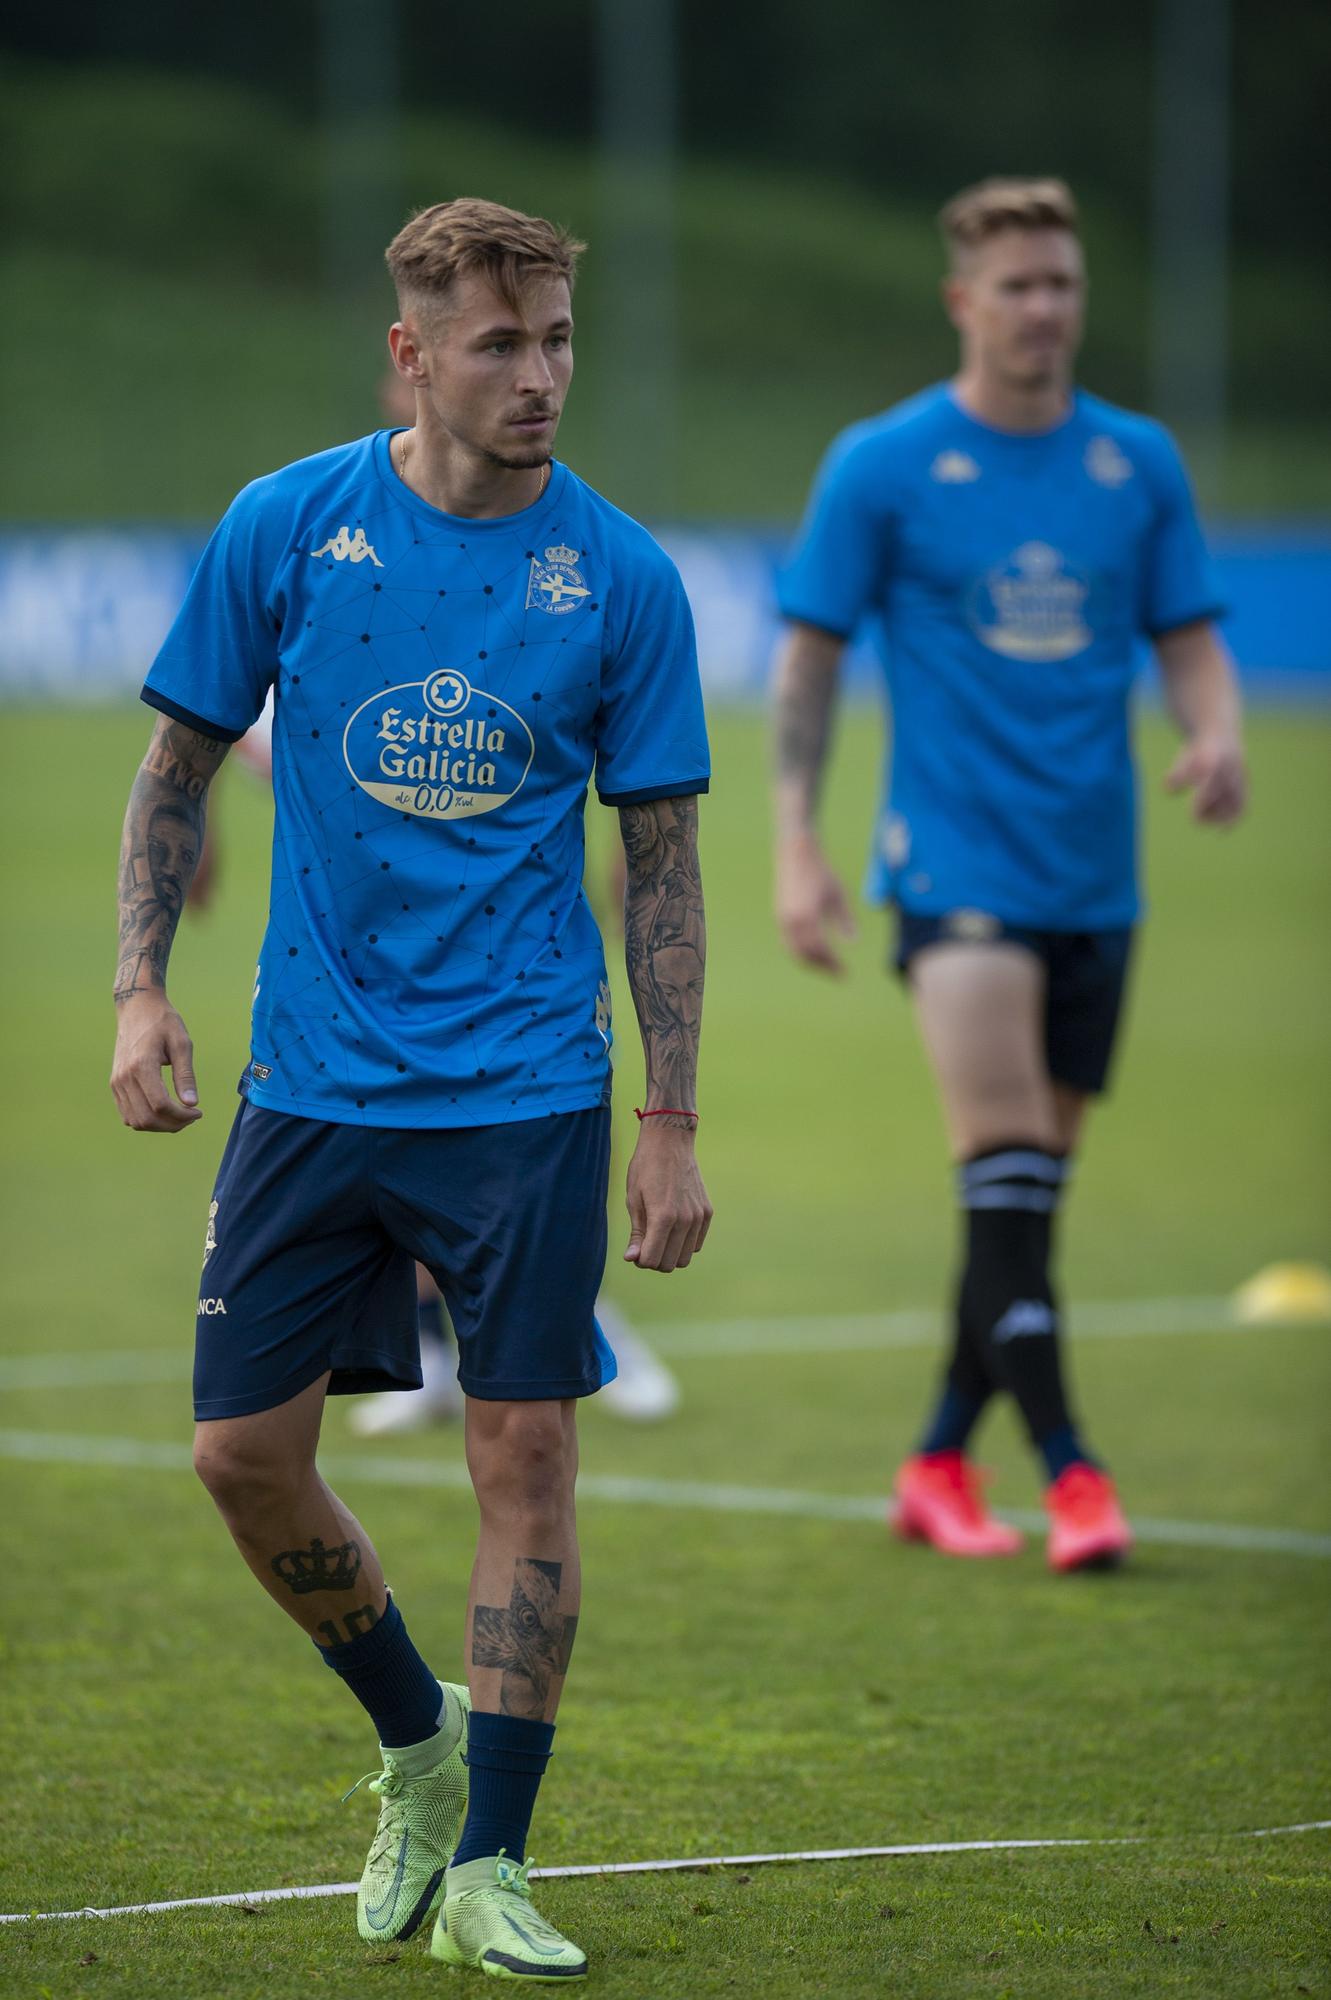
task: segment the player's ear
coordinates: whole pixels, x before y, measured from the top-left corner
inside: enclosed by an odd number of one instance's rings
[[[422,341],[418,330],[411,320],[395,322],[389,330],[388,343],[393,362],[398,374],[413,388],[424,383],[428,375],[422,359]]]
[[[954,273],[941,280],[940,292],[945,312],[951,324],[959,331],[963,330],[965,321],[966,291],[965,281]]]

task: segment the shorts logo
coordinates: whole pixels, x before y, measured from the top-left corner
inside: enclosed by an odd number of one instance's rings
[[[1086,448],[1083,459],[1084,468],[1090,477],[1103,486],[1115,491],[1134,476],[1134,466],[1111,437],[1100,435],[1091,439]]]
[[[576,566],[580,552],[565,545],[556,545],[544,550],[544,562],[534,556],[531,561],[525,609],[539,609],[553,615],[565,615],[577,609],[590,592]]]
[[[972,631],[986,647],[1007,658],[1026,661],[1059,661],[1083,651],[1095,638],[1083,615],[1091,591],[1088,581],[1068,565],[1060,551],[1043,542],[1028,542],[978,580],[972,588],[968,608]]]
[[[203,1257],[204,1267],[217,1246],[216,1221],[219,1205],[218,1200],[213,1200],[210,1204],[206,1229]]]
[[[485,814],[507,803],[523,785],[534,756],[534,737],[521,715],[497,697],[473,685],[459,669],[441,669],[422,682],[403,684],[372,696],[353,712],[344,731],[343,750],[348,771],[364,792],[393,810],[434,820],[449,820]]]
[[[976,909],[961,909],[950,912],[943,920],[942,929],[945,936],[958,941],[981,942],[990,941],[999,935],[1001,928],[999,920],[990,914]]]
[[[367,541],[363,528],[358,526],[353,537],[347,525],[342,525],[320,548],[311,550],[312,560],[330,553],[336,561],[348,560],[355,566],[368,559],[377,567],[384,567],[374,549]]]
[[[227,1316],[226,1308],[221,1297],[199,1297],[196,1316]]]
[[[961,450],[951,449],[940,452],[935,458],[930,469],[930,476],[935,482],[957,484],[972,483],[981,477],[981,468],[969,454]]]
[[[1050,1334],[1056,1330],[1056,1320],[1053,1310],[1046,1302],[1037,1300],[1016,1300],[1005,1312],[991,1330],[993,1339],[1001,1343],[1017,1338]]]

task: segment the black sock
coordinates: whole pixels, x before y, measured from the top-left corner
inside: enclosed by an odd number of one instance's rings
[[[917,1450],[924,1454],[964,1450],[975,1427],[997,1386],[990,1376],[982,1330],[976,1326],[968,1299],[964,1271],[954,1308],[952,1348],[937,1402]]]
[[[1055,1153],[1023,1140],[992,1148],[962,1164],[958,1187],[967,1222],[967,1260],[962,1289],[963,1317],[981,1332],[989,1378],[1015,1396],[1032,1441],[1045,1457],[1051,1479],[1076,1458],[1085,1458],[1069,1407],[1063,1372],[1059,1313],[1050,1278],[1053,1221],[1067,1174],[1067,1162]]]

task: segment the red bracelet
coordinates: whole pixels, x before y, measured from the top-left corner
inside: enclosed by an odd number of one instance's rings
[[[647,1118],[662,1116],[681,1116],[693,1119],[696,1123],[699,1116],[698,1112],[676,1108],[663,1108],[652,1110],[644,1110],[634,1107],[636,1117],[640,1122]]]

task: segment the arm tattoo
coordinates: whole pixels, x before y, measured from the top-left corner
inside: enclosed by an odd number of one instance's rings
[[[578,1617],[559,1613],[557,1607],[563,1565],[557,1562],[517,1559],[508,1607],[476,1606],[474,1611],[472,1665],[502,1669],[500,1713],[536,1720],[543,1720],[553,1678],[567,1673]]]
[[[801,658],[792,650],[783,664],[776,702],[775,760],[778,789],[806,815],[811,816],[817,800],[831,734],[831,713],[837,690],[836,677],[820,665]]]
[[[149,988],[164,988],[168,958],[178,921],[202,850],[207,787],[230,746],[200,734],[165,716],[160,717],[134,784],[124,822],[119,868],[119,953],[114,995],[117,1003]]]
[[[696,1074],[706,960],[705,914],[697,845],[698,807],[695,797],[687,796],[621,808],[619,817],[627,865],[624,916],[626,964],[644,1045],[648,1094],[668,1106],[693,1111],[696,1101]]]

